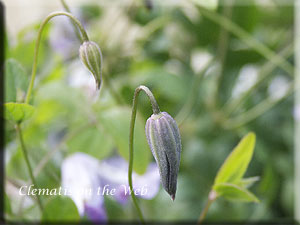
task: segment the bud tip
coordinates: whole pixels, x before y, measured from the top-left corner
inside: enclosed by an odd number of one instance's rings
[[[175,198],[175,194],[171,195],[171,197],[174,202]]]

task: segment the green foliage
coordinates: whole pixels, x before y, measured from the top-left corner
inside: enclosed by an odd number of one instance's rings
[[[88,128],[76,135],[76,137],[70,139],[67,143],[68,147],[68,151],[69,153],[80,152],[84,152],[89,154],[97,158],[98,159],[102,159],[108,156],[112,151],[114,146],[111,137],[107,135],[104,131],[105,130],[100,130],[96,127],[92,126]]]
[[[238,183],[245,173],[249,163],[250,163],[253,153],[255,144],[255,140],[256,138],[254,133],[248,133],[233,150],[229,156],[226,159],[224,163],[218,172],[218,173],[215,179],[215,184],[224,183]]]
[[[90,39],[99,44],[103,53],[103,74],[109,79],[112,89],[124,100],[125,104],[118,104],[105,80],[98,98],[91,97],[89,85],[81,74],[89,73],[79,61],[78,50],[80,45],[74,33],[71,22],[64,24],[59,17],[47,25],[42,37],[38,61],[37,74],[29,106],[22,104],[28,87],[37,32],[41,20],[36,20],[15,35],[7,32],[5,72],[5,118],[14,122],[7,122],[5,128],[6,159],[5,177],[13,188],[5,191],[9,211],[8,220],[38,221],[42,217],[36,203],[28,204],[12,192],[21,184],[29,183],[29,176],[13,123],[23,121],[22,128],[25,143],[36,178],[39,187],[52,188],[61,186],[60,166],[66,157],[75,152],[87,153],[101,160],[118,155],[128,160],[128,137],[132,98],[136,86],[143,84],[149,87],[155,96],[162,111],[168,111],[176,120],[179,112],[186,112],[184,120],[179,125],[183,148],[178,180],[176,201],[171,204],[167,195],[161,190],[153,200],[139,200],[146,219],[161,221],[194,220],[198,217],[212,184],[214,189],[221,198],[210,208],[206,218],[211,222],[255,220],[255,221],[293,218],[293,183],[294,176],[293,154],[294,120],[293,116],[294,98],[286,95],[281,103],[266,109],[262,107],[253,119],[234,129],[223,126],[256,106],[269,97],[273,78],[279,75],[293,82],[293,78],[283,70],[271,54],[260,54],[267,48],[277,56],[281,56],[292,68],[294,64],[293,41],[294,6],[277,2],[267,7],[253,0],[240,4],[243,0],[234,0],[231,5],[215,0],[193,0],[178,4],[166,5],[157,1],[152,1],[152,9],[147,8],[142,1],[129,7],[119,7],[107,0],[102,3],[86,3],[77,10],[85,22]],[[134,156],[134,171],[143,174],[153,158],[147,145],[144,131],[145,119],[151,115],[151,108],[145,95],[140,95],[135,133]],[[257,69],[257,77],[267,77],[261,81],[255,80],[256,88],[248,93],[232,113],[227,113],[228,104],[239,100],[242,94],[233,96],[233,91],[239,84],[241,72],[248,65]],[[105,207],[109,221],[120,220],[135,220],[136,216],[131,209],[130,203],[123,205],[106,196]],[[51,209],[45,207],[52,217],[66,216],[80,220],[74,206],[64,208],[59,204]],[[224,17],[246,32],[248,39],[224,28]],[[201,73],[198,68],[206,61],[204,56],[208,55],[213,60],[200,79]],[[251,133],[229,154],[237,139],[249,131],[254,131],[258,139]],[[55,200],[48,196],[43,196],[43,203],[72,201],[69,199]],[[242,204],[242,202],[258,202],[253,193],[259,196],[260,204]],[[255,158],[248,169],[254,148],[256,144]],[[249,45],[249,41],[261,43],[260,47]],[[7,20],[8,27],[14,27],[14,20]],[[273,65],[267,74],[263,74],[266,66]],[[31,6],[21,12],[38,10]],[[199,8],[208,9],[210,18]],[[229,157],[218,172],[218,165],[222,165],[227,156]],[[282,55],[280,51],[290,49],[288,53]],[[45,162],[45,166],[38,171],[41,162]],[[73,12],[71,0],[67,2]],[[229,205],[226,199],[236,202]],[[246,170],[250,177],[244,179]],[[222,21],[214,21],[219,15]],[[61,215],[59,209],[67,215]]]
[[[35,108],[32,106],[28,104],[22,103],[17,103],[11,102],[9,103],[5,103],[5,118],[14,122],[19,123],[24,121],[28,119],[34,114]]]
[[[247,169],[252,157],[254,149],[256,136],[251,132],[244,137],[234,149],[226,159],[218,172],[214,182],[213,189],[220,196],[222,196],[230,200],[248,201],[259,202],[255,195],[249,192],[246,188],[251,185],[256,181],[257,181],[257,177],[252,178],[242,179]]]
[[[28,77],[24,69],[18,61],[12,58],[11,59],[7,59],[5,63],[5,72],[6,70],[5,77],[5,102],[15,102],[18,100],[17,96],[21,94],[22,95],[24,95],[26,89],[28,84]]]
[[[236,184],[241,187],[248,188],[252,186],[255,182],[259,181],[259,177],[257,176],[255,177],[244,178],[242,179]]]
[[[223,196],[225,198],[229,200],[237,201],[254,202],[259,202],[259,201],[254,194],[253,194],[246,189],[240,186],[230,183],[219,183],[214,186],[214,190],[218,193],[219,196]]]
[[[128,144],[129,130],[129,126],[131,115],[131,111],[129,107],[117,107],[105,111],[101,113],[99,119],[101,124],[106,132],[113,137],[116,146],[121,156],[128,160],[129,158]],[[133,167],[134,171],[142,175],[146,170],[150,160],[150,150],[148,147],[144,130],[144,126],[145,122],[140,119],[142,118],[137,118],[135,127],[134,150],[134,163]]]
[[[71,222],[79,221],[80,217],[75,204],[74,203],[70,198],[66,197],[57,196],[48,201],[43,211],[42,220],[42,221],[53,222]]]
[[[4,201],[4,212],[9,215],[13,214],[12,213],[11,205],[10,200],[7,195],[8,194],[5,194],[3,199]]]

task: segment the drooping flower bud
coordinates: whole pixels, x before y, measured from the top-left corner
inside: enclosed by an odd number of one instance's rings
[[[181,140],[179,130],[175,120],[166,112],[161,112],[158,114],[154,114],[147,120],[145,129],[146,133],[147,140],[153,155],[158,165],[162,184],[164,188],[170,195],[173,200],[175,199],[176,190],[177,186],[177,175],[179,170],[181,150]]]
[[[100,89],[102,78],[102,55],[101,51],[99,47],[95,42],[89,41],[85,41],[80,47],[79,52],[80,58],[83,63],[93,75],[95,79],[96,83],[97,89]]]

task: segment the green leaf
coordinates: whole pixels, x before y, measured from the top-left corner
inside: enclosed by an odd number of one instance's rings
[[[229,200],[233,201],[252,202],[259,202],[259,201],[255,195],[244,188],[234,184],[226,183],[221,183],[216,185],[215,185],[213,189],[217,192],[218,195],[223,197]]]
[[[13,57],[19,61],[27,68],[31,68],[33,59],[34,57],[34,53],[36,41],[36,35],[40,25],[39,23],[35,23],[37,24],[32,24],[25,27],[18,32],[17,37],[17,45],[11,46],[11,48],[9,48],[8,55],[10,57],[14,56]],[[51,26],[51,24],[48,24],[48,26],[44,27],[39,49],[38,65],[43,65],[43,63],[49,63],[47,62],[49,61],[45,62],[45,60],[47,55],[49,55],[49,50],[50,46],[49,46],[47,38],[47,34],[49,33]]]
[[[126,215],[128,218],[128,215],[125,211],[123,207],[116,201],[108,196],[104,196],[105,206],[107,214],[108,220],[112,220],[116,221],[119,220],[123,220],[123,222],[126,218]]]
[[[218,5],[218,0],[192,0],[192,2],[196,5],[198,5],[206,8],[212,10],[216,10]]]
[[[56,221],[63,222],[74,222],[79,221],[80,217],[76,206],[72,200],[70,198],[66,197],[56,196],[48,202],[47,203],[44,208],[42,216],[42,220],[46,222],[58,222]]]
[[[153,68],[143,68],[142,66],[136,65],[132,72],[132,76],[135,77],[134,86],[136,86],[142,83],[148,86],[153,87],[151,90],[156,93],[158,93],[170,101],[179,102],[186,98],[190,85],[190,83],[182,77],[170,73],[158,66],[153,66]]]
[[[16,91],[15,78],[13,74],[11,72],[9,64],[6,61],[5,68],[5,98],[5,102],[16,101]]]
[[[36,108],[36,113],[34,117],[34,123],[38,125],[46,125],[53,124],[57,123],[62,115],[69,116],[68,112],[65,108],[65,105],[57,101],[53,100],[46,100],[36,102],[35,106]]]
[[[15,149],[13,146],[8,149],[10,156],[6,163],[6,176],[16,180],[21,180],[26,181],[30,178],[27,166],[24,159],[24,154],[18,144]],[[48,162],[35,178],[36,178],[37,185],[41,188],[55,188],[60,185],[60,177],[59,179],[60,171],[60,166],[56,159],[51,158]],[[30,152],[28,152],[28,155],[32,168],[36,168],[39,163],[43,160],[45,155],[52,149],[45,149],[38,145],[33,144],[33,142],[26,140],[25,135],[26,129],[24,129],[24,140],[29,146]],[[43,145],[45,142],[45,137],[44,140]],[[33,134],[29,136],[34,136]]]
[[[12,214],[12,210],[10,200],[7,194],[5,192],[4,199],[4,205],[5,203],[4,208],[4,210],[5,214],[11,215]]]
[[[26,164],[24,159],[24,155],[20,147],[16,148],[18,149],[9,149],[8,152],[10,152],[11,156],[9,160],[6,165],[5,171],[7,176],[14,179],[26,180],[29,179],[28,168],[27,170]]]
[[[80,114],[82,118],[82,113],[86,112],[86,107],[88,107],[88,103],[86,99],[78,89],[74,88],[71,87],[65,84],[60,81],[54,81],[43,85],[43,87],[37,90],[35,101],[37,102],[48,101],[55,101],[57,105],[58,103],[63,106],[68,112],[68,113],[72,113],[72,117],[74,117],[79,114]]]
[[[244,188],[248,188],[250,187],[261,178],[257,177],[259,176],[254,176],[256,177],[245,178],[240,180],[237,184],[239,186]]]
[[[103,130],[104,129],[99,130],[97,127],[93,126],[94,127],[89,127],[84,130],[84,131],[79,133],[79,134],[72,138],[67,142],[69,150],[68,151],[69,153],[78,152],[83,152],[91,155],[97,158],[97,159],[101,159],[107,156],[113,149],[113,143],[111,137],[106,134]]]
[[[26,73],[24,69],[20,63],[16,60],[11,58],[11,59],[6,60],[5,65],[5,102],[14,102],[18,100],[17,97],[17,92],[22,91],[24,91],[24,95],[27,88],[28,82],[28,76],[26,76]]]
[[[214,183],[215,185],[221,183],[238,183],[245,173],[253,154],[255,143],[255,138],[256,140],[255,134],[251,132],[244,137],[234,149],[227,158],[218,172]]]
[[[102,112],[99,119],[105,131],[109,133],[113,138],[116,146],[121,156],[128,160],[129,158],[128,140],[129,138],[129,126],[131,115],[131,109],[127,107],[115,107],[115,108]],[[134,163],[133,168],[137,173],[142,174],[146,172],[147,167],[149,163],[150,155],[150,150],[147,143],[145,133],[145,122],[143,122],[137,117],[135,126],[134,141]]]
[[[7,120],[11,120],[17,123],[19,123],[28,119],[32,116],[35,110],[35,108],[29,104],[21,103],[9,102],[11,103],[6,103],[4,104],[5,108],[5,117]]]

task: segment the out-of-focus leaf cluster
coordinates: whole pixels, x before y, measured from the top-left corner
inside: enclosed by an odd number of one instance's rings
[[[38,62],[38,73],[31,103],[35,108],[35,112],[24,124],[24,138],[39,186],[43,188],[54,188],[60,186],[60,166],[63,159],[74,152],[84,152],[101,159],[117,154],[128,160],[128,138],[130,114],[130,107],[135,87],[141,84],[148,86],[154,94],[162,110],[167,111],[174,117],[181,112],[183,107],[190,108],[184,115],[180,128],[183,148],[176,199],[173,204],[162,190],[153,200],[143,200],[140,204],[149,220],[193,220],[197,218],[205,202],[219,167],[239,140],[249,131],[256,132],[256,150],[245,177],[261,176],[259,181],[250,188],[260,200],[260,204],[246,203],[231,204],[221,199],[212,206],[207,216],[207,220],[216,221],[220,218],[231,221],[244,220],[265,220],[293,217],[293,120],[292,116],[293,104],[293,97],[288,97],[253,120],[238,127],[229,128],[223,125],[230,119],[242,114],[273,94],[271,87],[276,76],[292,82],[292,77],[276,65],[269,76],[240,103],[235,111],[227,118],[223,105],[241,96],[249,87],[244,86],[253,75],[259,77],[262,68],[270,61],[229,31],[225,45],[221,44],[224,31],[220,26],[202,14],[199,6],[192,1],[185,1],[185,4],[160,4],[155,0],[151,9],[133,1],[123,7],[117,7],[108,1],[104,4],[92,5],[86,3],[78,11],[92,40],[100,45],[103,55],[103,74],[109,78],[114,91],[120,95],[124,104],[120,106],[104,82],[100,98],[94,102],[87,93],[87,87],[72,85],[76,73],[88,75],[79,62],[78,51],[69,51],[70,55],[64,56],[50,44],[51,34],[58,40],[63,37],[61,33],[55,33],[55,27],[63,25],[58,20],[51,24],[43,34],[40,56]],[[292,43],[293,31],[293,6],[274,4],[262,7],[255,1],[244,6],[238,3],[230,5],[224,4],[207,8],[214,13],[222,16],[225,11],[229,11],[228,18],[277,54]],[[34,49],[34,43],[39,21],[32,26],[27,27],[19,33],[14,42],[7,38],[6,85],[6,102],[20,102],[24,99],[29,81]],[[40,216],[36,205],[30,197],[25,199],[11,197],[17,195],[18,187],[29,181],[29,177],[20,147],[18,143],[13,124],[6,122],[6,169],[7,185],[12,188],[7,189],[7,217],[15,219],[31,219]],[[145,139],[144,128],[145,120],[152,114],[147,97],[141,95],[135,135],[135,157],[134,170],[141,174],[145,172],[148,164],[152,159]],[[136,217],[127,207],[117,204],[106,196],[105,203],[109,219],[116,220],[128,220]],[[46,196],[42,196],[47,205],[54,208],[64,200],[52,200]],[[201,78],[201,72],[208,57],[211,61]],[[284,58],[293,65],[292,53]],[[73,42],[72,49],[78,49],[80,44]],[[42,217],[52,217],[55,210]],[[70,33],[66,38],[74,39],[74,33]],[[46,156],[50,158],[46,164],[42,164]],[[65,203],[69,208],[74,209],[72,203]],[[221,190],[225,191],[230,188],[228,185]],[[79,218],[75,212],[73,218]],[[242,77],[242,71],[247,74]],[[198,79],[197,86],[193,88]]]

